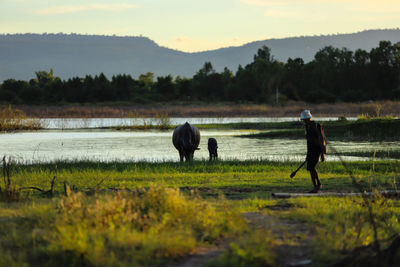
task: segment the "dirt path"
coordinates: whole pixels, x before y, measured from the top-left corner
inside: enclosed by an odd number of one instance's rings
[[[293,221],[279,219],[275,217],[266,215],[257,212],[243,214],[253,228],[256,229],[262,227],[268,227],[272,229],[272,231],[276,238],[284,244],[277,247],[277,266],[306,266],[312,263],[311,258],[312,228],[302,223]],[[287,242],[287,237],[290,236],[291,240],[295,239],[295,242]]]
[[[220,247],[216,247],[210,248],[201,247],[203,248],[198,248],[194,253],[188,256],[180,261],[176,263],[170,263],[164,266],[167,267],[199,267],[203,266],[210,260],[219,256],[220,256],[223,251],[224,250]]]
[[[282,266],[286,267],[293,266],[307,266],[312,263],[310,255],[311,255],[312,229],[308,226],[302,223],[292,221],[282,220],[268,215],[264,215],[259,212],[252,212],[243,214],[253,230],[257,229],[271,227],[276,238],[286,244],[277,247],[278,258],[277,262],[277,266]],[[208,261],[221,255],[226,248],[226,244],[222,244],[212,248],[200,248],[190,255],[178,262],[165,265],[165,267],[197,267],[204,266]],[[292,244],[285,242],[288,235],[292,237],[300,237]]]

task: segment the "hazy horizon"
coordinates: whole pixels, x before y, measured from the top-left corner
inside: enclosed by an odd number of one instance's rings
[[[354,33],[370,29],[397,29],[400,25],[400,6],[397,0],[384,0],[380,1],[370,0],[339,0],[335,1],[321,0],[221,0],[217,2],[209,0],[198,1],[176,0],[163,1],[159,0],[88,0],[84,2],[76,0],[64,0],[55,2],[48,0],[3,0],[0,12],[0,25],[1,33],[7,34],[26,33],[70,33],[94,35],[141,36],[146,36],[161,46],[185,52],[193,52],[213,50],[224,47],[237,46],[260,40],[288,38],[302,36],[311,36]]]
[[[73,32],[69,33],[61,32],[41,32],[43,33],[35,32],[24,32],[12,33],[0,33],[0,35],[23,35],[27,34],[38,35],[67,35],[90,36],[99,36],[110,37],[125,38],[123,37],[129,38],[133,38],[138,37],[147,38],[153,41],[158,45],[166,48],[176,50],[180,52],[189,53],[198,53],[232,47],[239,47],[248,44],[256,42],[272,40],[278,40],[294,38],[321,37],[326,36],[349,35],[368,31],[389,30],[399,30],[400,28],[390,28],[392,29],[386,28],[388,29],[367,29],[356,32],[342,33],[323,34],[315,35],[308,35],[290,36],[278,38],[273,37],[264,39],[257,40],[253,40],[242,44],[219,47],[209,49],[205,50],[193,51],[185,51],[165,46],[158,43],[153,39],[149,36],[139,35],[126,35],[104,34],[77,33]]]

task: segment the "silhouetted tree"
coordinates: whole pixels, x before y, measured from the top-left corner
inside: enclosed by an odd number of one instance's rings
[[[167,75],[169,76],[161,77],[157,77],[157,81],[154,85],[157,100],[164,101],[168,101],[174,99],[175,99],[176,95],[175,94],[175,88],[173,83],[173,79],[171,75]]]
[[[306,89],[303,84],[304,76],[304,62],[302,58],[298,58],[292,59],[290,57],[284,67],[282,81],[280,87],[280,93],[283,94],[288,98],[292,100],[302,100],[304,93],[305,95]]]
[[[74,77],[64,81],[54,75],[53,70],[48,71],[37,71],[34,78],[28,82],[11,79],[5,80],[0,86],[0,101],[4,103],[31,104],[69,102],[74,103],[120,101],[129,101],[137,103],[144,103],[154,101],[171,101],[175,100],[194,101],[198,100],[207,101],[218,101],[255,102],[266,103],[274,101],[275,91],[278,87],[282,98],[318,103],[340,101],[357,101],[387,99],[400,99],[400,43],[392,44],[387,41],[383,41],[369,52],[360,49],[353,52],[345,48],[340,49],[329,46],[323,48],[316,53],[312,61],[305,63],[301,58],[289,59],[285,64],[274,59],[269,48],[264,46],[257,51],[252,62],[243,67],[239,65],[235,75],[227,67],[219,74],[210,62],[205,62],[201,69],[191,78],[174,77],[170,75],[154,78],[154,73],[150,72],[140,75],[137,80],[128,75],[124,74],[114,75],[110,82],[103,73],[95,76],[87,75],[83,78]]]

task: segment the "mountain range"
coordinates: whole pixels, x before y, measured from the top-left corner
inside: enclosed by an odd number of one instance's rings
[[[153,72],[156,77],[169,75],[186,77],[190,78],[207,62],[211,62],[215,70],[219,72],[226,67],[235,72],[240,64],[244,66],[253,61],[253,57],[259,48],[265,46],[269,47],[274,58],[285,63],[288,58],[301,58],[306,62],[312,60],[316,52],[326,46],[332,46],[338,48],[346,48],[353,51],[360,49],[368,50],[378,46],[380,41],[387,40],[393,43],[400,42],[400,29],[388,29],[386,30],[369,30],[356,33],[314,36],[306,36],[256,41],[241,46],[224,48],[194,53],[188,53],[160,46],[147,37],[127,37],[92,35],[66,34],[6,34],[0,35],[0,82],[12,78],[22,80],[28,80],[34,77],[36,71],[53,69],[56,76],[66,79],[73,77],[83,77],[88,74],[93,75],[103,73],[109,78],[116,74],[129,74],[135,77],[147,72]]]

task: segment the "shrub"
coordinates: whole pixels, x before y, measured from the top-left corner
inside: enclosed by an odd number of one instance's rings
[[[22,110],[17,109],[13,109],[11,105],[6,108],[4,108],[0,109],[0,131],[4,131],[25,130],[33,130],[42,129],[43,127],[42,122],[38,119],[27,118],[25,114]]]
[[[17,244],[9,240],[15,240],[14,236],[24,233],[25,239],[25,251],[23,245],[19,244],[20,249],[18,254],[30,264],[50,266],[58,265],[67,266],[75,265],[96,266],[129,266],[158,264],[168,259],[173,259],[181,257],[191,252],[199,245],[213,244],[225,236],[239,232],[246,228],[245,220],[238,213],[227,209],[222,206],[218,207],[196,196],[184,196],[179,190],[157,187],[144,190],[128,191],[91,197],[85,195],[81,193],[73,193],[58,200],[55,209],[50,208],[40,215],[33,210],[40,208],[33,206],[28,216],[10,234],[2,235],[3,240],[9,241],[0,244],[1,251],[11,251]],[[39,244],[32,247],[32,243]]]

